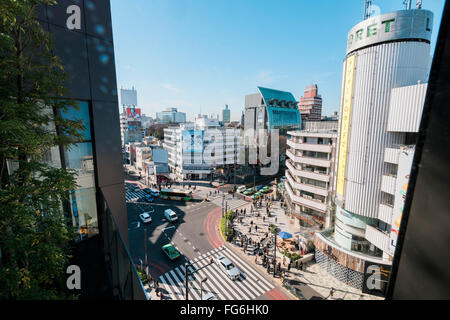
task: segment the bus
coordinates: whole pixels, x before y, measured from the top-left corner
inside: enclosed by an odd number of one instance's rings
[[[161,189],[160,194],[160,198],[167,200],[192,201],[191,200],[193,199],[192,195],[192,191],[177,190],[167,189]]]

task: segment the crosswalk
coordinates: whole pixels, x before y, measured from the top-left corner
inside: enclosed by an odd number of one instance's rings
[[[136,201],[141,198],[145,197],[147,193],[141,190],[137,192],[133,191],[135,190],[131,190],[127,188],[126,189],[126,200],[127,202]]]
[[[224,203],[226,202],[228,210],[233,210],[237,208],[241,207],[247,204],[248,204],[248,202],[244,200],[240,199],[232,199],[230,200],[225,200]],[[218,206],[222,206],[222,199],[221,197],[213,200],[212,202]]]
[[[264,294],[274,288],[272,284],[257,272],[254,267],[245,262],[226,246],[222,246],[200,256],[189,262],[188,269],[189,273],[188,277],[189,281],[189,300],[202,300],[202,294],[211,293],[220,300],[252,300]],[[159,280],[165,296],[173,300],[185,300],[185,266],[179,266],[160,276]],[[210,257],[214,259],[220,255],[227,257],[241,272],[241,276],[239,280],[232,281],[219,267],[215,262],[210,263]],[[202,285],[202,293],[201,290],[201,281],[206,278]]]

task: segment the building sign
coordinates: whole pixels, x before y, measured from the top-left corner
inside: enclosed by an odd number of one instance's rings
[[[182,139],[183,153],[191,153],[189,152],[198,153],[203,153],[203,131],[189,130],[184,130],[182,134]]]
[[[344,83],[344,88],[342,106],[341,125],[340,132],[339,149],[337,169],[337,179],[336,192],[343,197],[345,190],[345,178],[346,174],[347,158],[349,135],[351,119],[351,113],[353,101],[354,83],[354,79],[356,64],[356,55],[348,56],[346,63],[346,67]]]
[[[139,108],[127,108],[126,110],[126,114],[128,119],[140,119],[141,117],[141,109]]]
[[[399,156],[398,168],[395,191],[395,196],[394,203],[391,226],[390,239],[390,250],[391,255],[394,255],[396,245],[400,226],[405,199],[409,182],[411,168],[414,155],[414,149],[410,149],[408,150],[402,150]]]
[[[347,54],[355,50],[379,43],[403,39],[422,39],[430,42],[432,31],[433,12],[426,10],[404,10],[376,16],[363,21],[352,28],[348,35],[347,50]]]
[[[385,296],[388,283],[391,272],[391,265],[380,264],[368,261],[365,261],[364,268],[364,278],[363,282],[362,293],[384,297]]]

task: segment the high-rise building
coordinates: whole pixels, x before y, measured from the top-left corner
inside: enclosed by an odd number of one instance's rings
[[[344,61],[341,106],[339,117],[340,125],[337,158],[335,207],[336,205],[335,229],[316,234],[315,240],[317,261],[337,278],[357,288],[364,290],[363,277],[375,265],[389,270],[395,248],[395,240],[401,218],[402,200],[408,181],[409,172],[423,106],[430,63],[430,42],[432,30],[433,13],[426,10],[402,10],[366,19],[353,27],[348,34],[347,53]]]
[[[231,116],[230,115],[230,108],[229,110],[228,105],[225,105],[225,107],[222,111],[222,123],[225,124],[226,124],[230,123]]]
[[[318,88],[316,84],[307,86],[304,92],[304,96],[301,97],[298,105],[302,120],[306,122],[308,120],[313,121],[321,120],[322,108],[322,97],[318,93]]]
[[[158,124],[179,123],[185,123],[186,121],[186,114],[182,112],[178,112],[177,108],[167,108],[161,112],[157,112],[156,115],[156,120]]]
[[[73,225],[78,232],[72,257],[70,263],[79,266],[82,271],[80,298],[135,299],[146,299],[145,292],[129,253],[128,230],[128,221],[126,213],[124,181],[120,135],[120,124],[110,7],[109,0],[89,0],[90,5],[83,5],[84,1],[58,0],[57,4],[38,6],[37,18],[44,29],[50,32],[54,41],[54,53],[59,56],[70,79],[66,84],[67,93],[60,98],[78,100],[79,110],[66,115],[72,119],[82,120],[88,129],[84,134],[84,140],[67,150],[55,148],[47,156],[47,160],[58,166],[76,170],[78,188],[70,193],[70,200],[63,203],[63,207],[70,217]],[[66,8],[73,5],[79,6],[82,16],[79,30],[69,30],[66,20],[70,17]]]

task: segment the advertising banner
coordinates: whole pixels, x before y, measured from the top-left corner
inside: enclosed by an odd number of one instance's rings
[[[354,81],[356,59],[356,55],[353,55],[347,58],[346,65],[343,99],[341,123],[339,144],[339,148],[337,168],[337,181],[336,190],[338,195],[344,196],[345,188],[345,180],[346,174],[347,158],[349,135],[351,120],[351,113],[353,101]]]
[[[407,191],[414,153],[413,148],[408,150],[402,150],[399,156],[398,168],[395,191],[395,197],[392,217],[390,237],[390,246],[391,254],[393,255],[395,251],[396,244],[402,216],[403,209]]]
[[[365,261],[364,266],[364,275],[362,292],[367,294],[384,297],[385,296],[388,283],[391,272],[391,265],[387,265],[375,263],[376,262]]]
[[[203,131],[189,130],[184,130],[182,134],[182,141],[183,153],[188,153],[190,152],[203,154]]]
[[[128,119],[140,119],[141,117],[141,109],[139,108],[127,108],[126,110],[126,114]]]

